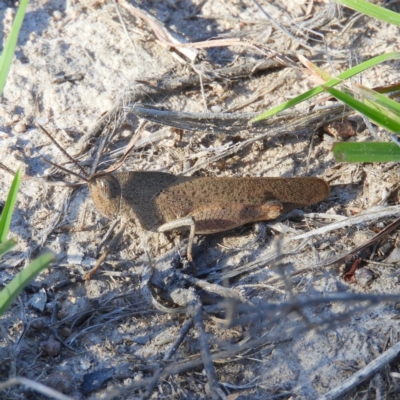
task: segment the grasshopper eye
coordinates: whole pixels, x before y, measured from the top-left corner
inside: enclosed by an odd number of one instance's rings
[[[101,180],[99,183],[99,188],[101,196],[106,199],[110,199],[113,197],[113,193],[112,186],[113,188],[112,182],[111,182],[108,180]]]
[[[118,180],[114,176],[110,175],[103,175],[105,176],[95,177],[89,184],[92,199],[97,210],[104,216],[108,218],[113,219],[117,217],[119,213],[121,196],[121,189]]]
[[[105,200],[111,200],[120,197],[120,187],[118,181],[111,175],[107,175],[99,178],[93,183],[93,188],[97,193],[99,197]]]

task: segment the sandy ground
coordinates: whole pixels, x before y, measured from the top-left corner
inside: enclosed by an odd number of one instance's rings
[[[209,162],[195,172],[195,176],[320,176],[333,184],[330,197],[279,223],[264,223],[214,235],[198,237],[194,248],[200,272],[213,268],[215,272],[201,275],[206,281],[228,285],[259,308],[318,297],[321,302],[289,312],[282,309],[266,312],[259,319],[228,329],[221,327],[222,313],[203,314],[212,351],[219,351],[260,338],[266,339],[215,364],[218,380],[229,399],[315,399],[336,387],[396,342],[399,334],[395,302],[382,302],[372,308],[356,302],[323,300],[331,294],[398,294],[399,290],[397,233],[364,256],[387,264],[366,264],[357,273],[357,284],[343,280],[344,264],[338,264],[276,282],[275,278],[305,268],[360,245],[393,220],[396,214],[314,236],[304,241],[282,239],[310,231],[377,206],[398,182],[398,165],[336,165],[331,152],[333,138],[314,126],[310,128],[268,136],[217,162]],[[187,234],[160,235],[158,246],[156,236],[130,223],[120,243],[92,280],[54,289],[55,284],[83,276],[97,261],[96,249],[111,223],[96,212],[86,187],[72,189],[27,179],[22,184],[12,223],[12,236],[18,238],[18,248],[1,261],[0,280],[4,284],[31,259],[50,249],[58,260],[25,291],[1,320],[3,328],[0,343],[0,381],[16,375],[40,381],[78,399],[98,399],[112,389],[129,387],[151,377],[181,328],[185,316],[157,311],[144,295],[142,279],[151,258],[156,265],[169,265],[180,256],[177,247]],[[196,75],[196,68],[219,68],[238,64],[241,60],[262,61],[261,53],[245,45],[199,49],[193,66],[156,39],[148,24],[121,9],[129,37],[120,22],[112,1],[37,0],[29,6],[0,107],[0,161],[11,169],[23,168],[25,175],[77,182],[75,178],[52,170],[40,157],[63,163],[65,158],[34,124],[38,120],[52,132],[62,147],[77,155],[79,139],[89,131],[125,90],[141,81]],[[319,1],[310,8],[304,0],[263,2],[263,6],[275,21],[295,33],[298,27],[309,36],[290,37],[271,23],[251,1],[140,1],[139,5],[183,43],[219,38],[242,38],[282,54],[306,56],[333,74],[371,57],[399,49],[399,29],[366,17],[354,19],[354,13]],[[224,111],[259,112],[295,96],[314,85],[309,73],[293,68],[281,68],[246,79],[228,80],[199,88],[147,97],[146,104],[184,112]],[[145,127],[146,144],[135,149],[121,169],[180,173],[255,135],[250,129],[228,134],[181,130],[152,123]],[[203,366],[161,379],[151,398],[204,398],[208,389]],[[394,362],[347,395],[353,399],[398,398],[398,362]],[[399,63],[394,60],[362,74],[362,83],[370,87],[395,83],[399,76]],[[131,115],[105,150],[98,169],[109,166],[110,154],[126,145],[138,125],[138,119]],[[191,331],[171,363],[199,356],[198,333]],[[16,8],[11,0],[0,2],[1,41],[8,35]],[[384,131],[370,132],[359,116],[349,118],[357,129],[356,141],[389,139]],[[17,386],[0,396],[8,399],[41,398]],[[13,176],[0,173],[0,199],[4,201]],[[315,101],[296,107],[297,117],[306,117]],[[121,394],[121,398],[140,398],[144,388]],[[393,192],[382,208],[398,204],[397,191]],[[328,47],[333,72],[328,64],[321,37]],[[60,83],[56,80],[67,74],[80,78]],[[332,104],[326,96],[317,106]],[[99,142],[91,139],[88,148],[95,148]],[[322,213],[316,220],[309,213]],[[99,386],[91,386],[97,378]]]

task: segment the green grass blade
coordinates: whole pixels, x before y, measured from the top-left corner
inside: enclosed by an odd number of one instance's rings
[[[341,142],[339,143],[335,143],[332,150],[337,162],[349,162],[353,163],[360,162],[400,162],[400,148],[397,144],[388,142]]]
[[[6,81],[9,70],[10,69],[16,46],[20,29],[22,25],[26,10],[29,0],[21,0],[21,2],[14,21],[10,34],[7,40],[0,58],[0,95],[2,94]]]
[[[374,103],[383,107],[383,108],[392,112],[396,115],[400,116],[400,104],[375,90],[366,87],[362,85],[357,84],[353,84],[353,89],[364,98],[371,100]]]
[[[19,168],[14,178],[3,210],[0,219],[0,244],[6,240],[9,229],[10,224],[12,215],[16,200],[21,178],[21,172]]]
[[[20,272],[17,275],[0,293],[0,316],[3,315],[8,308],[11,304],[21,292],[27,284],[46,268],[47,268],[54,259],[52,254],[48,253],[41,256],[34,260],[30,265]]]
[[[382,21],[398,26],[400,26],[400,14],[376,5],[371,3],[364,0],[333,0],[338,4],[343,5],[347,7],[360,12],[364,14]]]
[[[336,98],[367,117],[377,124],[393,132],[400,132],[400,116],[397,115],[387,110],[384,110],[380,107],[375,104],[370,105],[363,103],[349,95],[338,90],[333,88],[325,88],[326,91]]]
[[[331,79],[324,84],[325,87],[332,87],[340,83],[344,80],[354,76],[385,61],[391,60],[400,59],[400,52],[393,52],[375,57],[345,71],[336,77]],[[261,114],[250,121],[252,123],[258,123],[282,111],[292,107],[323,92],[324,90],[322,84],[306,92],[287,102],[277,106]]]
[[[12,239],[10,239],[2,243],[0,243],[0,258],[9,251],[17,244],[16,240]]]

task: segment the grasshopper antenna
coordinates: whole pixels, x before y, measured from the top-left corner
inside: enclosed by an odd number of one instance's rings
[[[45,158],[42,159],[53,166],[82,179],[86,182],[88,182],[90,178],[88,175],[78,162],[69,154],[65,151],[51,135],[43,126],[37,123],[37,125],[42,131],[56,146],[69,160],[79,168],[82,173],[82,175],[74,172],[58,165]]]
[[[67,173],[77,177],[83,180],[84,182],[89,183],[89,178],[86,177],[73,171],[63,167],[55,163],[44,157],[41,157],[43,161]]]

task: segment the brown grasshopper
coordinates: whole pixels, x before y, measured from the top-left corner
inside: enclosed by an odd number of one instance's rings
[[[241,178],[231,177],[195,177],[177,176],[169,173],[138,171],[114,172],[101,172],[88,177],[73,172],[54,164],[53,165],[79,177],[88,184],[91,196],[95,206],[99,213],[110,219],[122,218],[126,220],[132,220],[146,230],[154,232],[163,232],[175,229],[190,228],[187,256],[189,261],[193,261],[192,250],[195,234],[210,234],[229,230],[249,223],[274,219],[293,209],[307,206],[321,201],[327,197],[330,192],[329,184],[325,180],[314,177],[281,178],[265,177],[258,178],[246,177]],[[60,148],[51,136],[41,127],[54,143]]]

